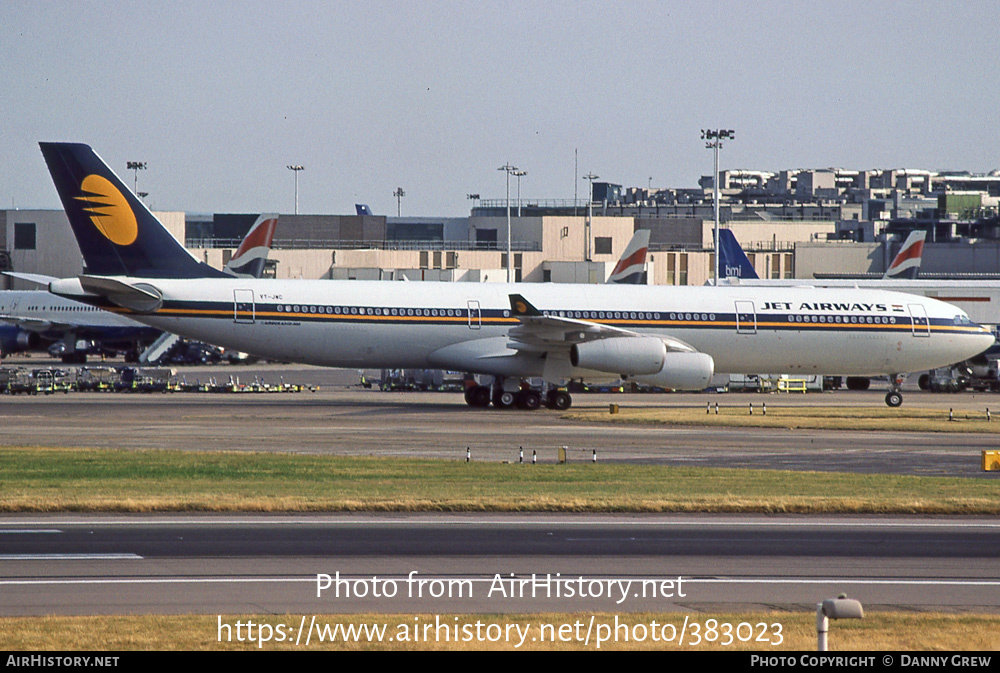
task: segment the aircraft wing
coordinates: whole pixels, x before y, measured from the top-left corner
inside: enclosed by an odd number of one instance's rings
[[[508,334],[513,348],[520,351],[539,351],[555,349],[569,349],[575,344],[602,339],[620,337],[644,337],[635,331],[589,321],[546,314],[536,308],[520,294],[511,294],[510,298],[512,315],[519,320],[520,324],[511,329]],[[674,338],[661,336],[668,352],[696,352],[696,349],[685,342]]]

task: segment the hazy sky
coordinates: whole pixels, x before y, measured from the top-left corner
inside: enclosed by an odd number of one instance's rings
[[[54,208],[60,205],[37,145],[41,139],[89,143],[131,185],[126,161],[147,161],[138,183],[153,208],[194,212],[293,211],[293,175],[286,164],[304,164],[299,180],[300,213],[353,213],[355,202],[367,202],[377,214],[396,214],[395,187],[403,187],[402,215],[468,215],[468,193],[502,199],[505,175],[496,169],[508,161],[529,172],[520,185],[523,198],[573,198],[575,187],[586,194],[585,173],[628,186],[693,187],[712,167],[712,155],[698,136],[701,127],[733,128],[737,139],[722,149],[722,168],[958,168],[984,172],[1000,167],[1000,51],[996,38],[1000,7],[995,0],[936,3],[897,1],[780,2],[398,1],[104,1],[1,0],[0,13],[0,208]],[[574,150],[579,150],[579,169],[574,175]]]

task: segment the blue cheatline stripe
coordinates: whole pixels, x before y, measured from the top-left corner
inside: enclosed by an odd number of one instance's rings
[[[738,321],[740,328],[777,331],[853,331],[861,333],[884,332],[896,334],[927,331],[957,334],[982,334],[977,327],[954,324],[952,320],[936,318],[914,324],[911,316],[903,314],[875,314],[853,315],[841,313],[819,314],[753,314],[685,312],[580,311],[574,310],[546,311],[546,315],[569,318],[624,328],[735,329]],[[229,319],[284,320],[325,323],[418,325],[467,325],[470,316],[468,308],[433,308],[346,306],[310,304],[255,304],[253,311],[241,309],[237,314],[234,302],[167,301],[156,315],[176,317]],[[520,322],[505,309],[482,309],[472,314],[472,319],[484,325],[514,325]],[[132,313],[119,308],[118,313]]]

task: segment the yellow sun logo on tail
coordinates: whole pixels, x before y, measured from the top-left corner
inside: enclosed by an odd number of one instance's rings
[[[124,195],[107,179],[92,173],[82,180],[81,189],[87,195],[74,198],[93,204],[83,210],[91,214],[91,220],[102,235],[117,245],[130,245],[137,239],[138,229],[136,218]]]

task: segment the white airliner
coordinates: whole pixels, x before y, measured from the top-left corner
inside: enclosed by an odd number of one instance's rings
[[[0,356],[41,347],[46,342],[63,342],[64,348],[62,358],[64,362],[84,363],[87,355],[76,350],[78,340],[93,341],[108,349],[123,351],[136,357],[144,345],[160,338],[165,338],[164,351],[168,348],[171,335],[161,335],[159,330],[125,316],[55,295],[45,290],[34,291],[0,290]],[[226,273],[234,277],[261,277],[271,246],[278,218],[277,214],[262,214],[257,219],[224,269]],[[44,284],[57,279],[33,274],[10,273],[9,275]]]
[[[159,329],[270,358],[321,365],[360,368],[439,368],[495,376],[493,385],[469,388],[465,399],[472,406],[537,408],[544,400],[552,408],[568,408],[570,395],[556,387],[571,379],[600,380],[626,378],[674,389],[703,389],[715,372],[768,372],[876,375],[922,370],[964,359],[987,348],[994,338],[951,305],[928,298],[875,290],[796,288],[693,287],[545,284],[409,283],[316,280],[232,279],[191,257],[89,147],[81,144],[41,143],[41,148],[85,259],[88,274],[51,282],[50,292],[121,312]],[[521,380],[541,376],[551,390],[522,389]],[[898,406],[903,399],[895,386],[886,397],[887,405]]]

